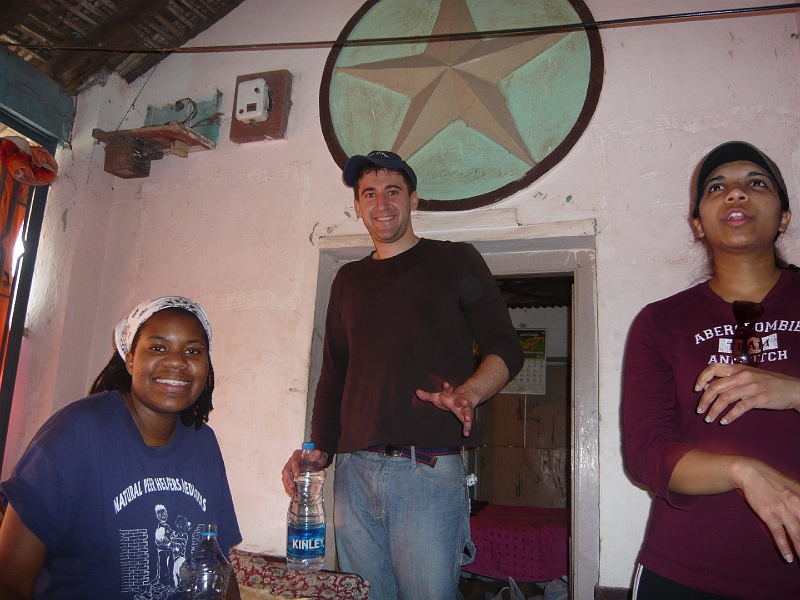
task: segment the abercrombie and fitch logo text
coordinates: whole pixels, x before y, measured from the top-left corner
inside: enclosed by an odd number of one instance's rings
[[[779,349],[778,332],[800,332],[800,320],[775,320],[770,322],[756,322],[753,327],[761,336],[763,347],[762,362],[771,362],[787,360],[788,356],[787,351]],[[730,350],[734,333],[735,325],[724,325],[707,329],[695,335],[695,343],[700,344],[716,338],[718,342],[717,354],[711,355],[707,363],[725,363],[730,364],[734,361]]]

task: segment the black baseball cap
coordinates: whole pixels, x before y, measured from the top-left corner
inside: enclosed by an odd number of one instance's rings
[[[353,188],[357,185],[359,173],[362,167],[366,163],[373,163],[385,169],[404,171],[412,181],[415,190],[417,186],[417,178],[415,173],[412,168],[395,153],[387,151],[374,150],[365,156],[359,155],[354,155],[348,159],[343,170],[343,181],[349,187]]]
[[[751,162],[765,169],[775,185],[780,199],[782,211],[789,210],[789,205],[787,189],[781,173],[776,164],[767,156],[753,145],[740,141],[731,141],[722,144],[713,149],[703,160],[699,167],[696,185],[696,192],[692,216],[696,218],[699,216],[699,207],[707,181],[712,172],[720,166],[734,161],[746,161]]]

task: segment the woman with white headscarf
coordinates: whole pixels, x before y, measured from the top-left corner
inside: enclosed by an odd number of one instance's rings
[[[39,430],[10,478],[0,486],[0,499],[6,511],[0,529],[0,598],[84,599],[89,598],[179,598],[181,593],[174,566],[189,554],[200,523],[218,524],[220,546],[226,553],[242,540],[220,450],[214,433],[207,425],[214,385],[210,356],[211,328],[203,308],[188,298],[171,296],[140,304],[115,330],[116,353],[98,377],[89,396],[58,411]],[[238,585],[232,574],[227,598],[239,599]]]

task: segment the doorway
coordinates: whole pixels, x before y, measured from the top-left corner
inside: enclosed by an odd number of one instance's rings
[[[418,234],[428,238],[470,242],[481,252],[495,278],[568,277],[572,279],[572,304],[570,312],[569,356],[570,368],[570,418],[567,425],[570,442],[568,467],[570,520],[569,556],[570,598],[593,598],[599,574],[599,456],[597,316],[596,305],[595,229],[593,220],[528,226],[482,228],[472,220],[472,228],[424,230],[419,219],[414,226]],[[324,325],[331,285],[336,272],[342,264],[362,258],[374,249],[368,235],[342,235],[319,238],[320,257],[309,376],[306,424],[308,436],[314,393],[321,368]],[[332,476],[326,482],[326,504],[332,507],[335,500],[332,496]],[[335,548],[332,535],[333,527],[328,527],[328,548]],[[431,220],[432,224],[441,225],[437,220]]]
[[[3,198],[10,202],[4,208],[5,222],[0,229],[0,241],[9,240],[2,244],[2,264],[13,257],[13,269],[3,269],[3,282],[0,292],[6,294],[0,325],[3,331],[0,340],[0,472],[3,472],[6,444],[10,423],[11,407],[25,326],[25,320],[44,215],[44,211],[49,185],[31,187],[27,195],[19,195],[19,183],[14,183],[10,175],[6,172],[0,188],[5,188],[5,184],[11,184],[7,189],[11,192]],[[42,146],[52,154],[56,147],[56,141],[5,112],[0,108],[0,137],[18,136]],[[11,474],[6,464],[5,475]]]
[[[546,508],[569,508],[569,458],[571,443],[569,428],[571,407],[571,363],[570,356],[572,292],[572,275],[551,277],[501,277],[497,282],[526,353],[525,366],[520,374],[490,401],[480,405],[476,412],[476,422],[481,434],[481,444],[468,452],[468,471],[478,475],[472,498],[478,503]]]
[[[525,597],[540,595],[549,583],[569,574],[569,566],[571,411],[571,319],[573,276],[561,276],[534,276],[504,277],[496,280],[523,348],[525,361],[521,372],[490,400],[479,405],[476,411],[475,423],[480,435],[480,444],[467,451],[467,472],[475,475],[470,491],[472,540],[477,548],[475,560],[461,569],[464,600],[483,599],[487,590],[493,597],[514,578]],[[564,581],[554,581],[551,587],[568,587]]]

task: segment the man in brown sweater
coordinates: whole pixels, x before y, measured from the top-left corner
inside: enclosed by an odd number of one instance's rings
[[[340,566],[371,581],[370,600],[454,600],[461,565],[470,561],[475,551],[469,538],[469,503],[461,448],[477,443],[477,431],[472,430],[475,406],[496,394],[522,367],[522,350],[500,292],[480,254],[469,244],[420,239],[413,231],[410,212],[418,206],[415,172],[393,152],[375,151],[366,156],[352,156],[345,166],[343,180],[354,191],[356,215],[363,221],[377,249],[369,257],[343,266],[334,280],[327,314],[323,366],[314,401],[311,438],[317,448],[312,457],[323,467],[337,454],[334,518]],[[284,485],[290,494],[299,468],[299,453],[295,453],[283,470]],[[472,342],[477,342],[481,358],[475,357]]]

